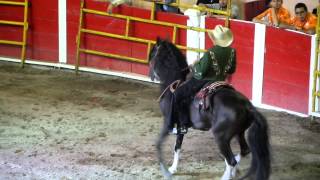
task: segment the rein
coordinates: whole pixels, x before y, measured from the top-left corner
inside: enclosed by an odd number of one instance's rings
[[[177,80],[175,81],[166,87],[165,89],[161,94],[157,100],[157,102],[160,102],[161,99],[167,90],[170,89],[171,94],[172,93],[180,86],[181,82],[181,80]]]
[[[181,80],[177,80],[173,82],[165,88],[165,89],[161,94],[157,100],[157,102],[160,102],[161,99],[167,90],[170,89],[170,92],[173,93],[181,84]],[[188,67],[182,69],[181,72],[183,72],[189,69],[189,66],[186,66]]]
[[[182,69],[181,72],[183,72],[189,69],[189,66],[187,66],[187,67]]]

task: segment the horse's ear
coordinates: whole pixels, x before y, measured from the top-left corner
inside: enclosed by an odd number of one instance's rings
[[[165,39],[166,42],[172,42],[171,39],[167,33],[167,35]]]
[[[157,35],[156,44],[160,44],[161,40],[162,41],[160,37],[158,36]]]

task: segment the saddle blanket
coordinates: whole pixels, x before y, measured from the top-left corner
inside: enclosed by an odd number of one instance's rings
[[[209,95],[213,95],[215,93],[221,88],[225,87],[229,88],[234,89],[232,85],[224,81],[216,81],[218,82],[214,82],[208,85],[207,85],[198,92],[195,97],[199,99],[199,109],[202,108],[204,108],[204,110],[208,109],[209,105],[210,104],[206,102],[209,101]]]

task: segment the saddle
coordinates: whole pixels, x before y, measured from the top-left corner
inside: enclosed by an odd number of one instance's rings
[[[216,93],[219,89],[223,88],[227,88],[234,89],[232,85],[227,83],[228,82],[222,81],[216,81],[218,82],[209,83],[204,86],[204,88],[203,88],[196,94],[195,98],[199,99],[199,110],[203,109],[204,110],[208,110],[209,106],[210,108],[210,103],[207,103],[210,101],[210,97]]]

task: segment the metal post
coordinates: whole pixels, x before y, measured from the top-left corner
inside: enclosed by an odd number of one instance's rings
[[[147,53],[147,59],[148,57],[149,58],[151,47],[151,42],[148,42]],[[148,60],[149,60],[150,59],[148,59]]]
[[[316,46],[315,53],[315,62],[313,72],[313,80],[312,97],[312,112],[315,112],[316,98],[319,96],[317,90],[317,80],[319,77],[319,63],[318,65],[319,57],[319,40],[320,22],[320,18],[317,19],[316,34],[316,43],[315,48]],[[319,18],[320,12],[320,6],[317,7],[317,13]]]
[[[125,37],[128,37],[129,33],[130,23],[130,17],[127,17],[126,22],[126,26]]]
[[[231,28],[230,27],[230,23],[231,9],[231,0],[228,0],[227,5],[227,15],[225,21],[225,27]]]
[[[154,1],[152,4],[151,11],[151,15],[150,20],[154,20],[155,12],[156,7],[156,3]]]
[[[24,13],[24,17],[23,36],[22,46],[21,59],[21,66],[23,69],[25,61],[26,57],[26,50],[27,38],[28,22],[27,23],[28,15],[28,0],[25,0]]]
[[[79,25],[77,39],[76,43],[77,43],[76,61],[76,66],[75,68],[77,75],[78,73],[80,61],[80,57],[79,56],[80,52],[79,48],[80,50],[81,38],[81,32],[83,20],[83,14],[84,0],[81,0],[80,14]]]
[[[177,28],[175,25],[173,29],[173,34],[172,43],[174,43],[175,45],[176,41]]]

